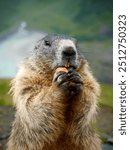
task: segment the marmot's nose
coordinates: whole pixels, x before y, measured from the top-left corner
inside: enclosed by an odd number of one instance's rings
[[[71,56],[75,56],[76,54],[76,53],[73,47],[67,47],[63,50],[62,54],[63,52],[63,56],[67,56],[67,57]]]

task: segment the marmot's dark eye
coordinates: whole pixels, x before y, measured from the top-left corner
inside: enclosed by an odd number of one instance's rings
[[[46,40],[45,41],[45,45],[47,46],[51,46],[51,45],[50,41]]]

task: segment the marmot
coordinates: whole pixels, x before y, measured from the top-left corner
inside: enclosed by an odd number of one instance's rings
[[[99,85],[93,76],[90,70],[87,62],[80,52],[77,43],[76,39],[64,35],[50,34],[38,41],[34,49],[30,55],[20,64],[18,73],[15,78],[12,82],[12,86],[11,90],[13,94],[13,98],[16,108],[15,120],[14,120],[11,133],[8,144],[8,150],[101,150],[100,140],[92,127],[92,122],[95,117],[96,112],[97,108],[97,99],[100,93],[100,89]]]

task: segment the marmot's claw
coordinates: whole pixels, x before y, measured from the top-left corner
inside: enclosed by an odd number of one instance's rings
[[[63,72],[59,72],[54,75],[54,79],[53,79],[55,83],[56,81],[57,85],[60,85],[66,81],[67,81],[67,73]]]
[[[74,69],[72,70],[71,71],[67,73],[67,77],[68,81],[74,82],[75,83],[79,83],[83,84],[83,81],[82,81],[80,76]]]
[[[78,76],[73,76],[69,78],[69,81],[76,83],[74,84],[78,83],[83,84],[83,82],[82,82],[80,77]]]

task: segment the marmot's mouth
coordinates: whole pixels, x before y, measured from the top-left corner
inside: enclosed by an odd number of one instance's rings
[[[63,67],[67,69],[72,68],[76,70],[78,68],[78,64],[75,62],[64,62],[56,64],[54,68],[56,69],[60,67]]]
[[[66,68],[71,68],[76,69],[77,67],[77,65],[73,63],[72,63],[69,61],[65,63],[66,64],[62,66]]]

